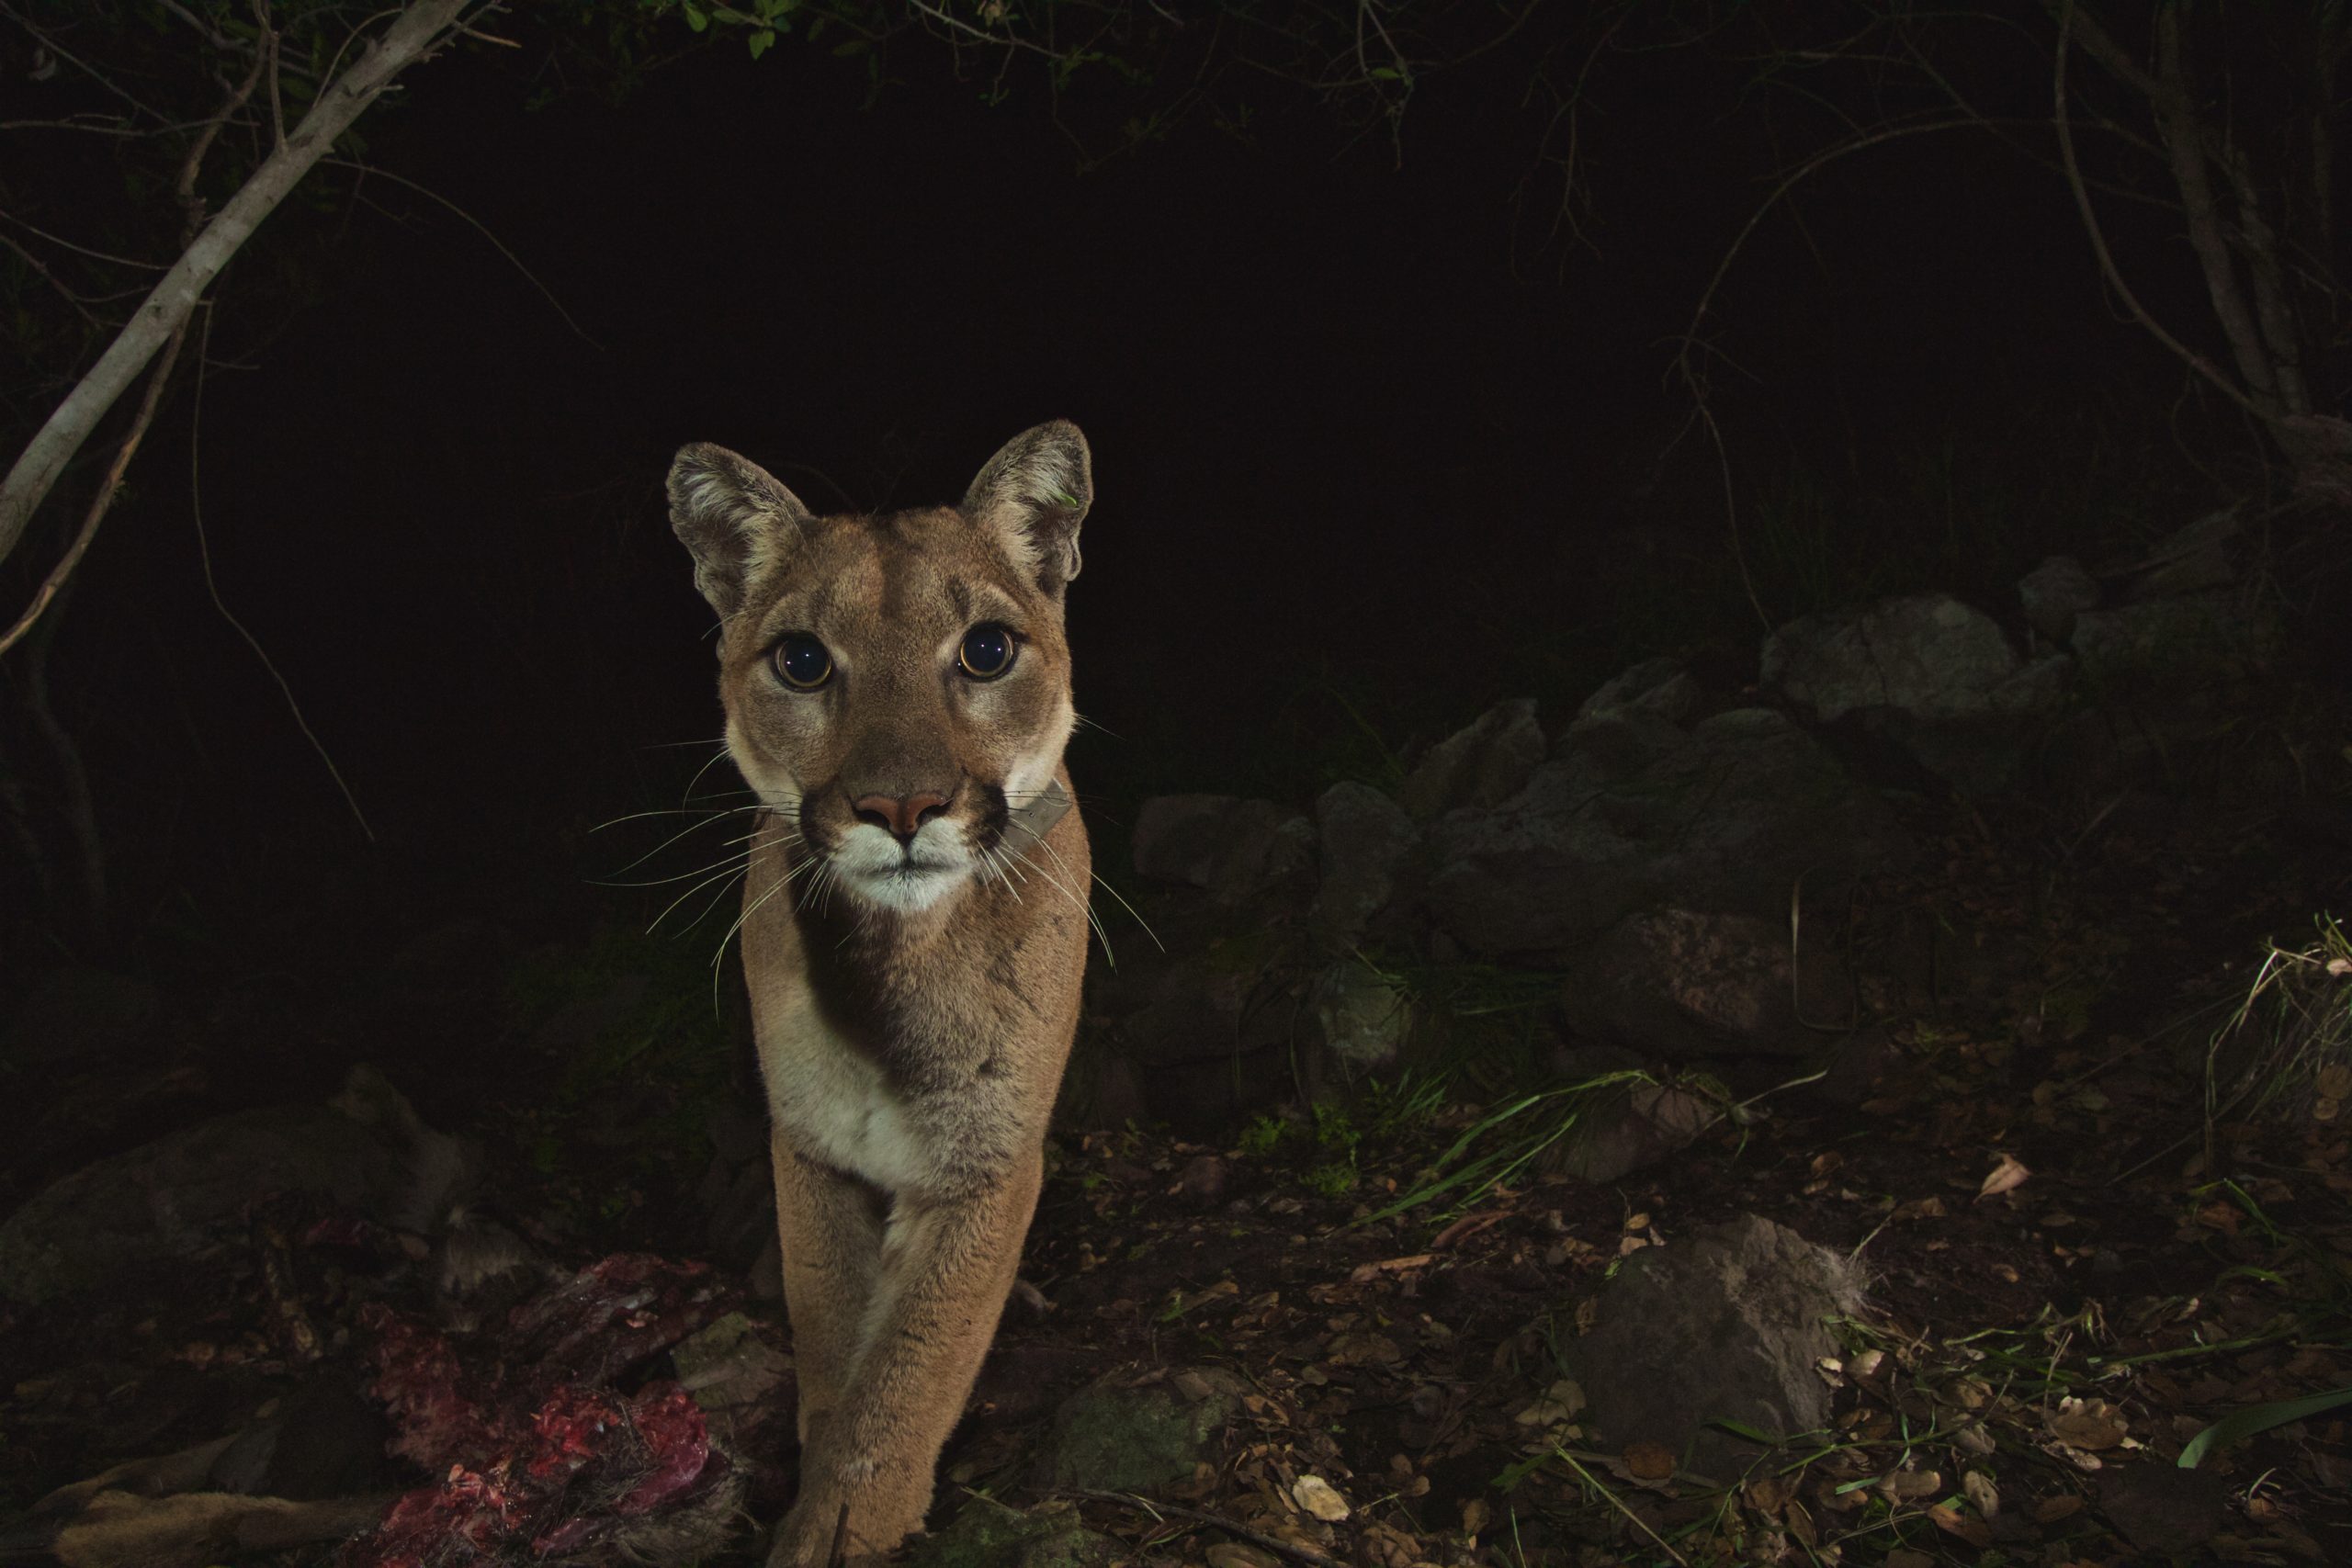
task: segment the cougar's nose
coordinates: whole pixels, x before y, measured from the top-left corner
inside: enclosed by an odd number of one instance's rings
[[[858,820],[882,828],[905,846],[910,846],[922,825],[945,813],[949,805],[946,795],[927,792],[905,796],[866,795],[853,801],[853,812]]]

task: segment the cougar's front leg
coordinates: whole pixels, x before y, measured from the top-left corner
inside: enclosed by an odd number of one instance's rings
[[[931,1502],[939,1453],[963,1411],[1012,1286],[1042,1178],[1042,1151],[1034,1150],[995,1185],[972,1195],[937,1201],[902,1193],[887,1228],[877,1293],[854,1363],[854,1381],[802,1455],[799,1495],[776,1534],[769,1568],[807,1568],[825,1562],[846,1505],[849,1555],[854,1559],[884,1553],[921,1529]]]
[[[797,1155],[780,1133],[771,1141],[786,1303],[792,1332],[798,1402],[797,1425],[805,1450],[839,1404],[850,1380],[861,1325],[871,1313],[881,1267],[884,1231],[881,1193],[856,1178]]]

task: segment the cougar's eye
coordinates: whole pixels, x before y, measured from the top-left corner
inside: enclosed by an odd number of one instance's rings
[[[833,665],[829,650],[815,637],[801,633],[785,637],[777,645],[772,657],[775,667],[780,678],[787,686],[803,691],[813,691],[826,684],[833,675]]]
[[[1017,649],[1017,640],[1010,628],[999,624],[988,623],[974,627],[966,634],[959,649],[957,662],[963,672],[977,680],[992,680],[1005,673],[1012,666]]]

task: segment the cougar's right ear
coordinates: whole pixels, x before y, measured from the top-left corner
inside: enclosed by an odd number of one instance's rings
[[[740,610],[753,585],[786,554],[812,516],[802,502],[764,469],[730,450],[706,442],[682,447],[666,481],[673,529],[695,559],[695,585],[724,620]]]

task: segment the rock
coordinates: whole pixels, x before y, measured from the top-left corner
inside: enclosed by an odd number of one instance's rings
[[[97,1063],[139,1035],[155,1018],[159,1010],[156,989],[143,980],[94,969],[71,968],[54,971],[38,982],[0,1032],[0,1058],[21,1069],[38,1066]]]
[[[2074,680],[2075,663],[2061,654],[2025,660],[1992,618],[1948,595],[1928,592],[1800,619],[1775,631],[1763,649],[1762,682],[1809,721],[1827,726],[1852,716],[1869,730],[1894,739],[1937,776],[1973,792],[1996,791],[2011,784],[2032,751],[2033,722],[2063,706]]]
[[[916,1539],[906,1550],[904,1561],[910,1568],[1091,1568],[1129,1553],[1120,1541],[1087,1529],[1075,1506],[1064,1500],[1049,1501],[1028,1512],[1017,1511],[986,1495],[974,1495],[944,1529]]]
[[[1838,1352],[1822,1319],[1851,1313],[1860,1305],[1860,1282],[1844,1257],[1752,1214],[1631,1254],[1599,1297],[1596,1329],[1563,1346],[1563,1360],[1587,1394],[1595,1421],[1607,1444],[1621,1450],[1636,1441],[1660,1444],[1712,1480],[1733,1480],[1749,1446],[1704,1423],[1724,1416],[1774,1434],[1791,1435],[1821,1427],[1830,1416],[1830,1391],[1815,1371],[1816,1361]]]
[[[1926,593],[1802,618],[1781,627],[1767,639],[1762,655],[1762,682],[1815,723],[1827,724],[1858,710],[1889,707],[1928,718],[1983,714],[2025,665],[1993,618],[1946,594]]]
[[[1634,1084],[1611,1094],[1583,1115],[1564,1143],[1555,1167],[1559,1173],[1599,1185],[1612,1182],[1634,1171],[1654,1164],[1689,1145],[1720,1117],[1718,1108],[1702,1096],[1673,1085]]]
[[[1914,846],[1883,801],[1849,778],[1820,745],[1777,711],[1751,708],[1717,713],[1685,731],[1654,714],[1619,709],[1577,722],[1519,796],[1493,811],[1454,811],[1431,828],[1428,903],[1442,928],[1475,953],[1550,955],[1601,932],[1636,910],[1666,903],[1752,912],[1784,910],[1793,878],[1810,871],[1812,887],[1826,889],[1843,876],[1908,859]]]
[[[1309,995],[1316,1038],[1349,1082],[1385,1070],[1394,1065],[1411,1033],[1416,1016],[1410,1001],[1376,971],[1358,958],[1333,962],[1317,980]]]
[[[1319,848],[1319,885],[1307,919],[1310,934],[1324,952],[1345,953],[1357,943],[1374,917],[1396,898],[1401,875],[1419,838],[1414,823],[1401,807],[1370,785],[1345,781],[1329,788],[1315,804],[1315,824]]]
[[[1191,795],[1155,797],[1143,803],[1131,836],[1134,865],[1139,876],[1206,889],[1222,903],[1240,903],[1272,883],[1306,869],[1312,852],[1311,829],[1304,819],[1286,814],[1271,802],[1224,795]]]
[[[1581,718],[1628,709],[1650,713],[1679,725],[1696,705],[1701,692],[1697,682],[1681,662],[1672,658],[1656,658],[1637,663],[1609,681],[1585,700],[1577,716]]]
[[[1785,921],[1668,907],[1632,916],[1572,957],[1561,990],[1566,1022],[1576,1035],[1623,1046],[1649,1058],[1678,1060],[1727,1055],[1804,1055],[1821,1043],[1799,1015],[1792,992],[1790,941]],[[1852,1008],[1850,987],[1835,953],[1814,942],[1804,953],[1804,1019],[1821,1024],[1848,1022]]]
[[[1291,1087],[1292,1025],[1298,1008],[1287,978],[1295,956],[1279,932],[1258,931],[1210,941],[1204,951],[1170,939],[1178,956],[1141,958],[1122,979],[1115,1043],[1102,1054],[1113,1058],[1117,1072],[1104,1072],[1089,1110],[1101,1116],[1108,1089],[1123,1084],[1150,1119],[1165,1121],[1181,1133],[1205,1134],[1282,1098]]]
[[[2080,563],[2070,557],[2050,557],[2018,581],[2018,590],[2025,618],[2035,632],[2051,644],[2064,647],[2071,639],[2078,614],[2097,608],[2102,600],[2098,583]]]
[[[1418,762],[1399,790],[1399,800],[1409,817],[1424,822],[1460,806],[1492,807],[1518,792],[1544,756],[1548,744],[1537,720],[1535,699],[1521,698],[1499,703],[1470,725],[1433,746]]]
[[[211,1243],[216,1228],[236,1221],[252,1204],[275,1193],[301,1192],[344,1206],[378,1212],[407,1207],[409,1141],[384,1122],[363,1122],[333,1107],[296,1105],[249,1110],[214,1119],[78,1170],[44,1189],[0,1224],[0,1295],[27,1305],[96,1287],[130,1269],[194,1254]]]
[[[2237,576],[2232,560],[2232,545],[2244,530],[2234,507],[2211,513],[2174,531],[2134,559],[2107,564],[2100,575],[2123,581],[2129,598],[2141,600],[2199,592],[2232,584]]]
[[[1135,1386],[1114,1375],[1099,1380],[1065,1401],[1057,1413],[1039,1463],[1039,1484],[1053,1490],[1133,1491],[1191,1479],[1198,1463],[1215,1461],[1244,1387],[1239,1378],[1223,1369],[1204,1368],[1178,1372],[1163,1381]]]
[[[2149,600],[2112,609],[2086,612],[2077,617],[2072,647],[2086,681],[2105,695],[2137,689],[2176,698],[2183,686],[2206,686],[2265,669],[2276,655],[2282,629],[2274,616],[2259,613],[2237,594],[2217,593]]]

